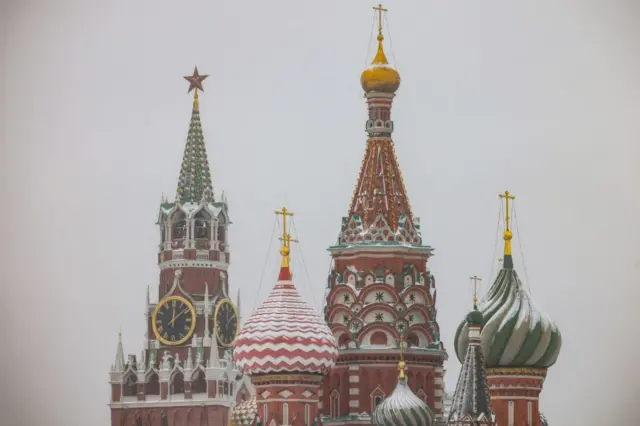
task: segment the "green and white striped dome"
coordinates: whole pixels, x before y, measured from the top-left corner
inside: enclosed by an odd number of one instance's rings
[[[424,401],[417,397],[411,390],[408,385],[405,376],[401,375],[398,380],[397,386],[390,396],[385,399],[378,405],[372,414],[372,424],[376,426],[395,426],[399,425],[410,426],[432,426],[434,419],[434,414]]]
[[[477,306],[484,316],[484,326],[481,333],[481,345],[488,368],[513,367],[547,368],[556,363],[561,347],[562,339],[558,326],[544,313],[537,309],[529,293],[525,290],[513,267],[512,256],[506,255],[503,266],[485,299]],[[458,327],[454,340],[456,355],[462,363],[468,347],[468,324],[464,320]]]

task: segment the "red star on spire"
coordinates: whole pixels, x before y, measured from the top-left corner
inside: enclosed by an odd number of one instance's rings
[[[188,93],[195,89],[197,92],[197,90],[204,91],[202,85],[203,80],[207,78],[209,76],[207,75],[199,75],[198,71],[197,66],[195,68],[192,76],[186,76],[184,77],[190,84],[188,91]]]

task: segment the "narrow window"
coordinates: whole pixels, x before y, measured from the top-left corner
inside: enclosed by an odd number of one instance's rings
[[[376,396],[374,399],[374,405],[373,409],[375,410],[382,401],[382,397],[380,396]]]
[[[283,406],[283,426],[289,426],[289,416],[288,403],[284,403]]]
[[[268,420],[268,407],[266,403],[263,406],[263,424],[266,425]]]
[[[311,419],[310,412],[310,406],[309,404],[305,404],[305,422],[306,426],[310,426],[310,417]]]
[[[514,426],[514,401],[509,401],[508,406],[508,426]]]
[[[532,426],[533,414],[533,410],[532,403],[530,400],[528,403],[528,425],[531,426]]]

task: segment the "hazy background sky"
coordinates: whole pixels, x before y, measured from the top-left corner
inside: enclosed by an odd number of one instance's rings
[[[351,197],[365,147],[366,108],[358,78],[373,54],[371,1],[54,1],[3,1],[0,16],[2,58],[0,102],[3,254],[2,349],[2,425],[108,425],[108,372],[115,355],[118,328],[123,326],[125,353],[139,353],[142,347],[145,287],[157,298],[157,208],[162,194],[174,195],[191,109],[185,76],[197,65],[201,73],[209,74],[201,100],[201,114],[217,195],[224,189],[230,204],[233,265],[229,271],[232,295],[242,288],[244,316],[267,295],[276,278],[277,247],[274,241],[262,286],[263,268],[274,222],[273,210],[285,205],[294,212],[302,251],[294,247],[295,278],[302,294],[320,308],[328,271],[328,246],[334,242]],[[393,110],[396,150],[414,212],[421,217],[424,241],[437,249],[430,265],[437,279],[439,322],[450,357],[445,384],[453,391],[459,370],[452,346],[454,330],[470,305],[469,275],[480,274],[490,284],[499,204],[497,193],[508,189],[516,195],[519,234],[515,234],[516,267],[538,303],[559,325],[565,342],[558,363],[550,370],[541,399],[541,408],[554,426],[601,425],[615,420],[635,424],[640,390],[637,360],[640,255],[636,219],[640,214],[638,135],[640,131],[640,6],[635,1],[479,1],[387,0],[393,52],[387,43],[387,54],[401,72],[402,82]],[[528,269],[524,274],[520,243]]]

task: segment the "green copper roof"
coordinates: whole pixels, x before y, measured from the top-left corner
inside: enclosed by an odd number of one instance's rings
[[[189,202],[198,203],[203,200],[207,202],[213,202],[213,192],[211,176],[200,118],[198,106],[196,101],[193,109],[179,177],[176,195],[176,200],[183,204]]]
[[[555,363],[560,352],[562,339],[558,327],[546,314],[536,308],[530,295],[524,288],[513,266],[513,260],[509,254],[504,258],[504,264],[495,281],[489,290],[486,298],[477,306],[484,318],[484,326],[481,333],[482,350],[488,367],[519,367],[548,368]],[[461,363],[464,359],[468,344],[468,324],[464,320],[458,327],[454,341],[456,353]]]

